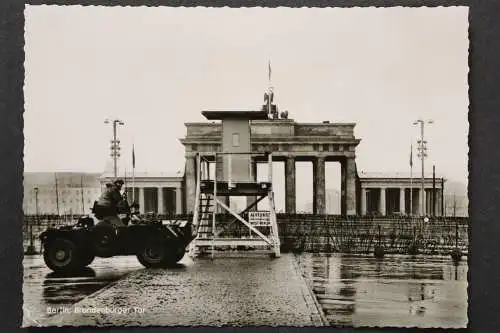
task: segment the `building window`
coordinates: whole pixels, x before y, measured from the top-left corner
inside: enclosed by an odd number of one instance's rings
[[[239,147],[240,145],[240,140],[239,133],[233,133],[233,138],[232,136],[233,141],[232,145],[234,146],[232,147]]]

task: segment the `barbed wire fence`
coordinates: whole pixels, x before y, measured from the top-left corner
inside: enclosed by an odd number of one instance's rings
[[[283,252],[334,252],[368,254],[373,252],[376,245],[382,245],[387,253],[407,254],[413,249],[417,249],[420,254],[449,254],[451,250],[457,247],[464,253],[468,253],[470,221],[468,217],[435,217],[426,222],[420,217],[344,217],[335,215],[289,214],[277,214],[279,233]],[[25,215],[23,226],[23,243],[25,250],[30,243],[31,234],[36,251],[41,251],[41,246],[38,237],[43,231],[51,227],[76,224],[79,215]],[[224,230],[221,237],[242,237],[248,234],[247,228],[237,223],[232,223],[235,217],[222,215],[217,217]],[[162,220],[192,220],[192,214],[144,214]]]

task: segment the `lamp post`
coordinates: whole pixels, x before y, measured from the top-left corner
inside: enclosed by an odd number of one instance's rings
[[[30,221],[29,224],[29,231],[30,243],[25,254],[30,255],[36,254],[36,251],[34,246],[33,231],[33,221]],[[36,218],[38,221],[38,188],[36,187],[34,188],[35,196],[35,202]]]
[[[425,189],[424,162],[427,155],[427,142],[424,138],[424,130],[425,124],[432,124],[434,120],[429,120],[425,121],[421,119],[417,119],[412,125],[420,125],[421,134],[421,138],[418,142],[418,156],[421,160],[421,193],[420,197],[421,203],[421,216],[425,216],[425,207],[426,205],[424,201],[425,196],[424,193]]]
[[[39,191],[38,187],[36,187],[34,188],[35,194],[35,203],[36,215],[37,225],[39,225],[39,215],[38,198],[38,189]]]
[[[117,177],[117,160],[120,155],[119,151],[120,149],[119,145],[120,141],[118,140],[117,139],[117,125],[124,125],[124,122],[118,119],[105,119],[104,123],[107,124],[112,123],[113,127],[113,139],[111,142],[111,156],[113,157],[114,175],[114,179],[118,178]]]

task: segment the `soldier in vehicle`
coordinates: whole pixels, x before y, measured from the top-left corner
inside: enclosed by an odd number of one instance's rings
[[[113,182],[110,186],[106,185],[106,188],[97,201],[96,207],[99,211],[99,215],[103,216],[103,220],[109,223],[114,226],[125,226],[119,217],[119,204],[122,202],[123,198],[120,192],[122,187],[124,183],[122,179],[118,179]]]
[[[131,223],[133,224],[137,224],[141,223],[140,214],[139,208],[140,208],[138,203],[137,202],[133,202],[130,207],[131,207]]]

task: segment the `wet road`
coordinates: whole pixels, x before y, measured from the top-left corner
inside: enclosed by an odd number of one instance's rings
[[[99,290],[129,273],[144,268],[134,256],[126,256],[110,258],[96,258],[88,268],[81,272],[71,275],[61,275],[53,272],[45,266],[43,259],[41,255],[26,255],[23,261],[24,271],[23,294],[24,303],[23,308],[24,312],[23,321],[23,326],[36,326],[39,321],[53,315],[50,311],[59,307],[69,306],[83,299],[89,295]]]
[[[65,311],[40,321],[43,326],[114,326],[131,325],[135,326],[208,325],[291,325],[295,326],[310,325],[324,325],[320,313],[292,255],[286,254],[279,259],[271,259],[267,256],[243,257],[231,257],[192,260],[187,256],[176,266],[168,269],[140,269],[128,274],[117,282],[89,296],[69,307],[64,307]]]
[[[148,270],[143,268],[134,256],[103,259],[98,257],[85,272],[72,276],[58,276],[45,267],[41,256],[28,256],[24,259],[25,277],[23,289],[25,314],[22,326],[81,325],[177,325],[259,325],[316,325],[320,321],[312,298],[299,274],[307,280],[329,324],[353,326],[439,327],[454,328],[465,327],[467,323],[467,260],[455,267],[449,257],[427,256],[414,257],[390,255],[380,261],[370,256],[333,254],[329,255],[303,254],[297,256],[285,255],[279,260],[240,258],[192,261],[187,255],[176,268],[165,270]],[[68,308],[76,306],[83,309],[140,307],[141,313],[122,314],[47,314],[47,309]]]
[[[371,256],[331,254],[331,256],[311,254],[304,254],[297,256],[302,273],[310,285],[326,317],[331,325],[342,325],[360,327],[376,326],[461,328],[467,325],[467,262],[464,258],[456,267],[449,256],[419,256],[415,257],[394,255],[378,260]]]

